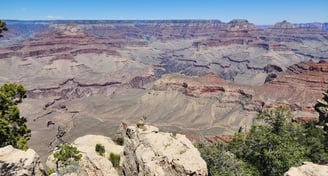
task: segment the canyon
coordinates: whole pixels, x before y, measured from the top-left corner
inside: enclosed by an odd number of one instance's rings
[[[218,140],[225,140],[225,136],[232,134],[240,129],[247,129],[254,123],[256,115],[264,109],[280,106],[287,106],[292,110],[295,119],[314,118],[318,117],[313,107],[317,99],[321,98],[321,93],[328,89],[328,38],[327,23],[294,24],[284,21],[271,26],[257,26],[246,20],[233,20],[227,23],[217,20],[157,20],[152,21],[7,21],[8,30],[0,40],[0,84],[9,83],[20,83],[27,89],[28,97],[20,104],[21,114],[28,119],[28,126],[32,131],[32,137],[28,144],[42,156],[55,146],[58,133],[63,131],[63,140],[72,141],[78,137],[89,134],[112,136],[117,136],[120,122],[135,123],[140,117],[147,116],[146,122],[157,126],[164,131],[184,133],[192,140],[199,142],[212,142]],[[46,158],[40,158],[44,162]]]

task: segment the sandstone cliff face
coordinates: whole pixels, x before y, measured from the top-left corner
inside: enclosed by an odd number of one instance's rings
[[[284,175],[285,176],[327,176],[328,174],[328,165],[320,165],[309,162],[305,162],[302,166],[297,167],[293,167],[288,170]]]
[[[205,161],[200,157],[200,153],[198,151],[184,135],[168,133],[159,132],[158,128],[151,126],[145,125],[140,128],[133,126],[126,127],[123,131],[124,139],[124,148],[122,166],[124,175],[128,176],[132,175],[145,176],[150,176],[155,175],[159,176],[172,175],[194,175],[192,176],[201,175],[207,175],[207,169]]]
[[[0,175],[13,176],[34,175],[39,176],[46,175],[42,165],[40,161],[39,155],[33,150],[31,149],[26,150],[28,151],[24,151],[17,149],[14,148],[10,145],[5,147],[0,148]]]
[[[292,110],[297,111],[306,111],[314,113],[314,109],[313,107],[317,99],[320,98],[322,92],[328,89],[328,62],[322,60],[322,61],[316,63],[311,60],[310,61],[293,65],[287,68],[284,72],[274,73],[275,78],[269,79],[264,85],[257,89],[257,93],[256,98],[261,99],[269,106],[269,100],[274,104],[272,101],[273,100],[282,104],[289,104]]]

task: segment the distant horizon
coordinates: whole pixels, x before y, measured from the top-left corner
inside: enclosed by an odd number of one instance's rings
[[[328,0],[313,0],[309,1],[305,0],[270,0],[272,1],[254,0],[249,1],[241,0],[179,0],[175,1],[171,0],[158,0],[154,1],[146,0],[121,0],[117,1],[113,0],[99,0],[95,1],[87,0],[74,0],[69,1],[65,0],[48,1],[40,0],[10,0],[1,3],[2,7],[0,14],[0,19],[27,21],[31,21],[86,20],[124,20],[128,21],[137,20],[219,20],[226,23],[234,19],[247,19],[248,21],[257,25],[271,25],[284,20],[295,24],[308,23],[323,23],[328,22]]]
[[[229,21],[223,21],[219,19],[122,19],[94,19],[65,19],[57,20],[53,19],[37,20],[28,20],[10,19],[0,19],[6,22],[7,21],[12,21],[31,22],[36,21],[45,22],[68,21],[220,21],[223,23],[228,23],[233,20],[246,20],[250,23],[252,23],[257,26],[268,26],[273,25],[280,22],[286,21],[293,24],[313,24],[317,23],[321,24],[328,23],[328,19],[327,22],[316,22],[318,21],[306,22],[297,23],[290,21],[285,20],[274,22],[276,23],[268,24],[256,24],[249,20],[245,19],[232,19]]]

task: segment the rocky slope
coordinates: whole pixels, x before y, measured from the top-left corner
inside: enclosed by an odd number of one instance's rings
[[[39,156],[34,150],[30,149],[26,151],[19,150],[14,148],[10,145],[5,147],[0,148],[0,175],[35,175],[39,176],[46,175],[45,171],[41,163]]]
[[[249,126],[253,123],[254,115],[264,108],[282,105],[290,106],[298,117],[315,117],[313,107],[316,98],[320,97],[321,91],[327,89],[326,70],[328,32],[323,30],[324,24],[297,25],[285,21],[265,28],[259,27],[246,20],[233,20],[227,23],[216,20],[174,20],[167,21],[8,21],[8,30],[0,40],[0,84],[7,82],[22,83],[27,89],[28,97],[20,107],[23,116],[27,117],[29,126],[33,132],[30,145],[43,156],[53,147],[57,134],[61,131],[65,140],[71,142],[79,136],[89,134],[110,135],[116,133],[120,121],[134,122],[138,118],[144,115],[148,117],[149,122],[156,124],[162,129],[182,132],[192,135],[214,135],[231,134],[243,126]],[[300,64],[312,59],[314,63],[310,66]],[[321,60],[321,64],[314,64]],[[42,162],[46,159],[41,157]]]
[[[294,114],[295,120],[307,118],[317,118],[317,114],[314,109],[314,105],[317,99],[321,97],[321,93],[328,89],[328,74],[327,70],[328,62],[322,61],[315,63],[312,61],[293,65],[283,70],[277,67],[271,66],[267,70],[269,73],[264,85],[260,86],[247,86],[237,85],[231,81],[227,81],[212,73],[204,75],[200,77],[193,77],[177,74],[167,74],[153,84],[151,95],[159,95],[165,92],[177,91],[182,95],[196,99],[202,100],[203,104],[193,104],[191,108],[199,113],[195,115],[193,111],[188,107],[190,103],[188,102],[179,103],[179,106],[184,109],[184,113],[188,114],[187,120],[196,123],[198,128],[208,128],[208,134],[214,134],[209,131],[209,127],[214,126],[223,128],[225,132],[232,130],[222,125],[223,124],[227,125],[235,131],[240,127],[246,128],[251,126],[255,116],[265,108],[269,108],[281,106],[286,106],[290,108]],[[202,116],[202,121],[196,121],[197,115]],[[164,102],[160,101],[162,107],[166,107]],[[172,99],[164,101],[174,101]],[[170,107],[175,107],[171,103]],[[216,115],[221,113],[221,117]],[[177,119],[175,123],[179,123]]]

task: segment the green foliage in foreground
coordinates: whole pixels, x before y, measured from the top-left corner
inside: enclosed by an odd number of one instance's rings
[[[327,139],[328,135],[324,131],[322,127],[318,127],[314,122],[310,122],[304,125],[304,129],[303,138],[301,138],[300,142],[305,148],[306,149],[305,156],[315,163],[327,163],[328,161],[328,150]]]
[[[96,144],[95,149],[95,150],[99,155],[104,156],[105,150],[105,149],[104,145],[100,144]]]
[[[244,136],[246,134],[237,134],[230,146],[231,151],[237,155],[237,157],[248,163],[252,163],[259,171],[263,175],[281,175],[292,166],[300,165],[305,158],[305,147],[298,143],[302,133],[302,128],[297,124],[291,122],[291,115],[290,111],[281,107],[274,110],[267,110],[258,115],[257,120],[262,120],[268,125],[253,125],[248,135]]]
[[[26,123],[26,118],[20,116],[20,113],[17,104],[22,102],[22,99],[26,97],[26,91],[22,85],[14,84],[5,84],[0,87],[0,148],[7,145],[11,145],[16,148],[26,150],[28,149],[27,145],[27,141],[28,141],[31,135],[31,131],[27,128]]]
[[[274,110],[265,110],[257,116],[257,120],[262,124],[253,125],[248,133],[236,133],[231,144],[220,144],[213,146],[200,147],[200,151],[208,166],[210,176],[219,175],[255,175],[276,176],[283,175],[291,166],[299,166],[304,161],[310,161],[318,163],[328,163],[327,133],[325,133],[322,127],[318,127],[313,121],[306,124],[298,124],[291,121],[292,117],[291,113],[287,108],[280,107]]]
[[[209,176],[232,176],[230,175],[239,176],[247,176],[258,175],[256,168],[237,158],[236,155],[229,151],[228,150],[228,145],[224,143],[219,143],[219,144],[211,146],[201,146],[200,145],[199,150],[201,153],[203,158],[206,162],[208,166],[208,170]]]
[[[74,161],[78,161],[80,160],[82,156],[76,147],[74,147],[68,144],[62,144],[59,146],[59,150],[54,153],[54,156],[56,163],[57,170],[60,167],[65,167],[69,165]]]
[[[114,167],[119,167],[120,159],[120,155],[118,154],[110,153],[109,159],[112,163]]]

